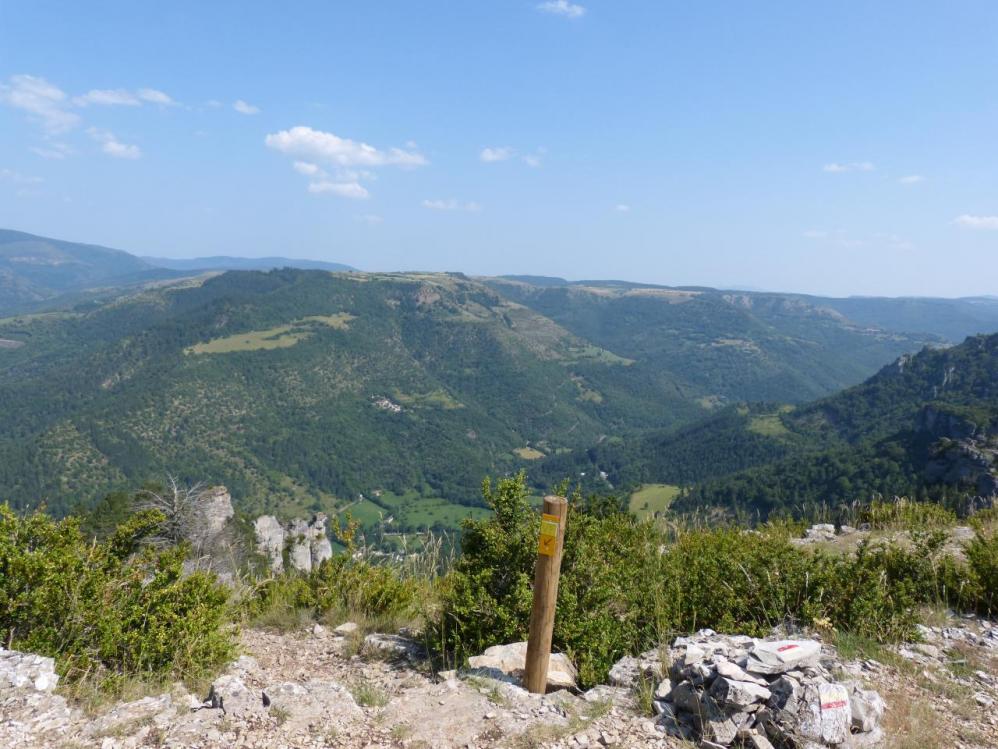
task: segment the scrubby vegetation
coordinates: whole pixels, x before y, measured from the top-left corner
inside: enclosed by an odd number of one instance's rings
[[[247,625],[298,629],[316,620],[335,625],[348,619],[360,622],[363,631],[423,631],[432,656],[443,665],[455,666],[492,645],[526,639],[539,525],[524,474],[483,484],[483,500],[494,512],[488,519],[466,521],[459,555],[448,563],[440,557],[440,544],[425,546],[421,555],[385,559],[356,548],[357,524],[349,522],[335,530],[346,550],[306,574],[268,575],[248,567],[227,587],[208,571],[183,572],[188,546],[164,532],[165,516],[156,510],[132,514],[99,542],[81,532],[79,519],[55,520],[39,512],[22,517],[0,507],[0,625],[8,646],[54,656],[70,681],[91,681],[110,691],[126,677],[149,675],[196,679],[210,673],[233,654],[237,627]],[[701,627],[763,636],[776,626],[811,627],[836,633],[843,641],[895,642],[916,637],[915,625],[927,604],[987,615],[998,613],[998,529],[994,510],[976,515],[973,536],[955,557],[946,531],[956,520],[949,512],[916,503],[877,503],[854,510],[882,534],[849,550],[797,545],[791,540],[800,534],[799,523],[769,523],[750,529],[736,527],[694,528],[635,518],[620,499],[583,496],[577,491],[571,496],[553,645],[577,663],[582,685],[600,683],[616,659]],[[119,497],[105,504],[124,515],[127,502]]]
[[[77,519],[54,520],[39,511],[22,518],[0,505],[0,626],[6,646],[56,657],[60,672],[71,680],[86,680],[111,690],[124,679],[133,676],[164,676],[195,680],[211,672],[234,655],[234,638],[229,622],[229,590],[211,574],[197,571],[184,575],[183,564],[188,549],[181,545],[161,549],[144,543],[163,523],[163,515],[151,512],[136,514],[105,541],[97,544],[81,534]]]
[[[943,553],[944,533],[916,532],[909,546],[885,542],[864,542],[854,554],[821,552],[791,544],[788,525],[770,524],[751,531],[734,527],[681,531],[672,543],[654,522],[637,520],[612,503],[585,501],[577,494],[571,503],[553,642],[576,661],[584,684],[602,681],[610,665],[621,656],[653,645],[669,635],[709,627],[722,631],[761,635],[781,624],[811,626],[816,622],[884,642],[913,637],[920,605],[940,602],[984,613],[994,610],[998,543],[982,526],[968,546],[966,566]],[[441,611],[434,623],[434,643],[460,660],[492,644],[526,638],[531,601],[531,585],[537,529],[536,516],[528,505],[523,476],[485,485],[485,497],[496,513],[493,519],[466,524],[461,557],[442,585]],[[936,513],[912,511],[922,523]]]

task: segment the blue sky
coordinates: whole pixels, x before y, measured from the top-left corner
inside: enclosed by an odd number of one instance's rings
[[[458,270],[476,274],[521,273],[771,289],[830,294],[998,295],[998,4],[991,2],[768,2],[579,0],[468,2],[61,2],[0,0],[0,226],[159,256],[278,255],[336,260],[370,270]]]

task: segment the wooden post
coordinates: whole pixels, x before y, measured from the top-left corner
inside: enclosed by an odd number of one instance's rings
[[[546,688],[562,554],[567,516],[568,503],[564,497],[548,496],[544,498],[537,560],[535,564],[534,590],[525,668],[525,681],[527,689],[532,693],[545,694]]]

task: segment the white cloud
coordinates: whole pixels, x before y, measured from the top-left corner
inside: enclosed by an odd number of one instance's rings
[[[76,106],[85,107],[92,104],[96,105],[115,106],[141,106],[141,102],[135,95],[128,91],[123,89],[104,89],[102,90],[94,89],[80,96],[74,97],[73,102]]]
[[[572,3],[567,0],[549,0],[541,3],[537,7],[539,11],[565,16],[571,18],[578,18],[582,16],[587,12],[584,6]]]
[[[481,212],[481,205],[475,202],[462,202],[452,198],[444,200],[424,200],[422,203],[423,207],[434,210],[445,211]]]
[[[617,204],[614,208],[615,211],[623,213],[630,212],[631,210],[631,206],[627,204]]]
[[[515,153],[514,149],[510,147],[487,147],[482,149],[479,156],[480,160],[487,163],[493,163],[507,160],[512,157]]]
[[[522,157],[524,162],[531,168],[538,168],[541,164],[541,158],[536,155],[526,155]]]
[[[25,175],[14,170],[4,168],[0,170],[0,181],[5,181],[20,185],[26,185],[39,184],[44,181],[41,177]]]
[[[372,214],[355,215],[355,219],[360,222],[370,225],[374,225],[381,224],[384,219],[380,215]]]
[[[63,159],[72,152],[70,148],[67,144],[59,142],[50,142],[44,147],[32,147],[28,150],[43,158],[51,160],[59,160]]]
[[[861,172],[870,172],[875,170],[874,164],[867,161],[861,162],[837,163],[834,162],[826,164],[822,167],[823,171],[830,173]]]
[[[991,216],[965,214],[958,217],[954,220],[955,224],[963,228],[979,230],[998,230],[998,215],[989,215]]]
[[[39,123],[46,132],[54,134],[68,131],[79,124],[80,117],[67,109],[69,102],[65,93],[60,89],[43,78],[29,75],[12,75],[6,84],[0,84],[0,102],[24,112],[34,121]]]
[[[246,101],[239,99],[233,103],[233,109],[239,113],[246,115],[254,115],[260,112],[259,108],[246,102]]]
[[[120,142],[114,134],[110,132],[91,127],[87,131],[88,135],[100,144],[103,152],[108,155],[117,158],[134,160],[140,158],[142,154],[141,149],[137,146]]]
[[[166,106],[174,106],[178,103],[173,100],[170,96],[163,92],[152,88],[142,88],[137,93],[138,98],[146,102]]]
[[[316,164],[302,161],[295,161],[293,165],[294,169],[299,173],[308,176],[314,176],[320,174],[322,171]]]
[[[310,178],[309,191],[315,193],[329,193],[349,198],[368,198],[369,193],[360,180],[376,180],[376,174],[369,169],[357,169],[353,167],[380,167],[384,166],[415,167],[429,163],[418,151],[395,148],[381,150],[362,142],[358,142],[304,126],[298,126],[290,129],[267,135],[265,139],[266,146],[290,155],[302,157],[293,161],[293,167],[297,172]],[[331,164],[332,174],[327,173],[319,164]]]
[[[338,196],[353,199],[365,199],[369,197],[369,191],[357,182],[335,182],[327,180],[322,180],[309,183],[308,187],[308,191],[312,193],[332,193]]]
[[[265,141],[267,146],[287,154],[305,157],[318,161],[346,167],[355,166],[366,166],[370,167],[389,166],[415,167],[427,164],[427,160],[420,153],[396,148],[381,150],[367,144],[340,137],[332,133],[316,130],[306,126],[297,126],[290,129],[267,135]]]
[[[75,106],[84,107],[91,105],[114,106],[130,106],[135,107],[142,106],[143,102],[167,106],[173,106],[177,104],[170,96],[159,90],[148,88],[144,88],[134,92],[123,89],[93,89],[82,95],[74,97],[72,102]]]
[[[921,175],[906,175],[908,176],[903,176],[898,179],[898,183],[905,185],[912,185],[924,182],[926,178]]]

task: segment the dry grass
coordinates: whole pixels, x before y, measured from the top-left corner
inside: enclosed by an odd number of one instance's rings
[[[912,699],[905,695],[896,693],[886,695],[889,706],[882,725],[887,741],[887,749],[950,749],[953,745],[942,729],[942,724],[933,706],[926,701]]]

